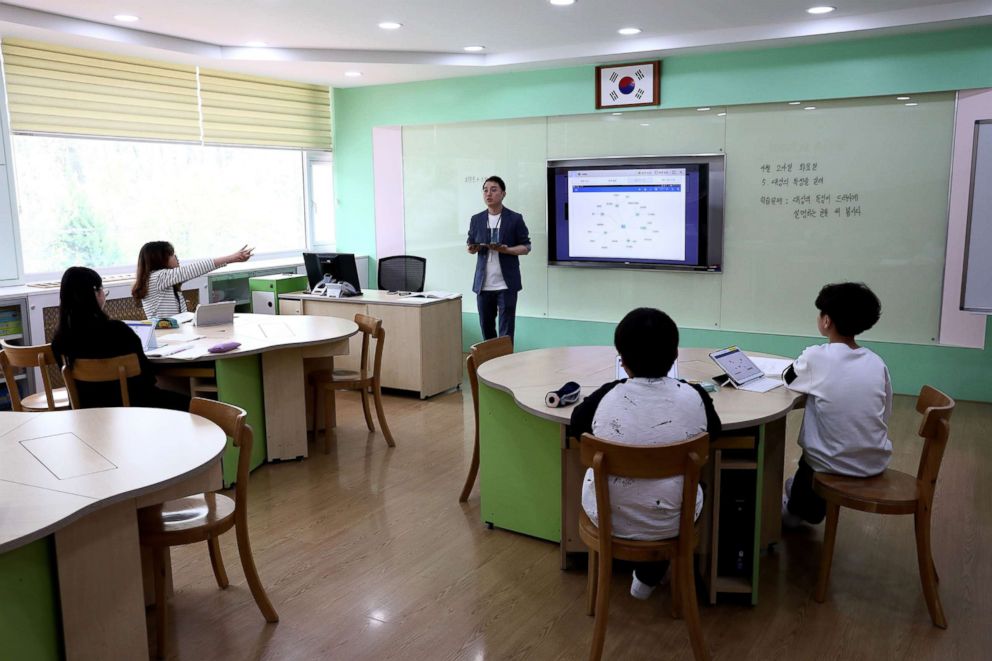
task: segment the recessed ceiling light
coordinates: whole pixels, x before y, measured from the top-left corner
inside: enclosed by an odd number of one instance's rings
[[[485,49],[485,47],[480,45],[475,45],[471,46],[467,46],[462,49],[468,52],[477,52],[481,51]]]
[[[832,6],[815,6],[807,9],[807,13],[815,15],[827,14],[833,12],[836,8]]]
[[[911,102],[904,104],[908,107],[913,107],[918,106],[918,103],[914,102]]]
[[[618,30],[618,34],[626,36],[635,35],[641,33],[641,29],[634,27],[626,27]]]
[[[802,103],[799,101],[791,101],[793,102],[789,102],[788,105],[794,105],[792,106],[799,105]]]
[[[711,110],[711,108],[709,107],[700,107],[696,109],[696,110],[700,112],[703,112]]]
[[[382,22],[378,23],[378,27],[385,30],[395,30],[401,28],[403,24],[396,22],[391,21]]]
[[[807,106],[802,109],[806,110],[814,110],[817,108],[814,106]]]
[[[136,22],[140,19],[137,16],[128,14],[118,14],[114,16],[114,20],[127,23]]]
[[[557,6],[568,6],[574,4],[576,0],[549,0],[550,4]]]
[[[640,126],[645,127],[647,127],[651,125],[648,123],[641,123]]]
[[[896,100],[905,101],[911,100],[909,99],[912,97],[908,96],[900,96],[896,97]]]
[[[359,71],[347,71],[343,74],[347,77],[357,78],[362,76],[362,73]]]
[[[265,47],[268,45],[264,42],[260,41],[250,41],[245,44],[246,47],[257,48]]]
[[[717,116],[721,117],[726,116],[727,113],[725,112],[719,112],[721,113],[717,113]]]
[[[623,114],[624,113],[618,112],[612,112],[614,113],[610,113],[614,116],[619,116]]]

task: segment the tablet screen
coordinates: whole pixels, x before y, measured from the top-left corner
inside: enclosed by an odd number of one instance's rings
[[[711,358],[721,367],[736,384],[742,384],[759,377],[763,376],[763,372],[737,347],[731,347],[710,354]]]

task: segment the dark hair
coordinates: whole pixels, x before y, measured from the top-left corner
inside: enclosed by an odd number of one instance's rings
[[[483,189],[487,183],[492,182],[496,183],[501,189],[505,194],[506,186],[504,180],[498,176],[494,175],[489,177],[485,180],[483,184]]]
[[[824,285],[814,302],[821,314],[828,315],[841,336],[853,337],[862,333],[873,327],[880,317],[881,305],[877,297],[865,283],[844,282]]]
[[[102,278],[96,271],[85,267],[74,266],[67,269],[62,276],[60,290],[59,320],[53,336],[53,343],[59,346],[62,353],[71,366],[71,357],[76,353],[74,343],[76,339],[89,337],[88,329],[100,323],[106,322],[109,318],[97,301],[96,292],[103,288]]]
[[[151,273],[157,270],[168,268],[168,259],[176,253],[172,244],[166,241],[152,241],[144,244],[139,252],[138,261],[135,278],[135,283],[132,288],[132,296],[138,305],[141,305],[142,301],[148,294],[148,284]],[[173,288],[178,301],[180,285],[176,284]]]
[[[667,374],[678,357],[679,332],[675,322],[665,313],[657,309],[644,307],[632,310],[619,322],[614,335],[614,344],[624,363],[634,377],[659,378]]]

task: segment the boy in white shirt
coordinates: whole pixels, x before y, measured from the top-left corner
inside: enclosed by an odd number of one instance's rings
[[[679,443],[707,430],[713,439],[722,427],[708,393],[700,387],[666,377],[678,355],[679,332],[673,320],[662,311],[650,308],[639,308],[628,313],[615,329],[614,343],[629,378],[606,384],[585,398],[572,412],[569,433],[576,438],[587,432],[604,439],[633,446],[667,445]],[[682,502],[682,477],[659,479],[634,479],[609,477],[609,488],[612,511],[613,534],[624,539],[659,540],[677,536]],[[646,599],[660,582],[668,568],[667,562],[637,564],[630,593],[638,599]],[[592,469],[585,474],[581,505],[591,520],[599,525]],[[703,490],[697,487],[695,510],[697,518],[703,505]]]
[[[799,440],[803,453],[795,476],[786,481],[782,515],[785,527],[794,527],[803,521],[819,524],[826,515],[826,502],[812,490],[814,472],[822,472],[861,477],[877,475],[885,470],[889,462],[892,446],[887,434],[887,424],[892,408],[892,390],[887,367],[879,356],[856,343],[855,337],[874,326],[880,317],[881,305],[875,294],[864,283],[837,283],[824,286],[814,302],[819,311],[817,322],[819,332],[828,339],[828,343],[807,348],[783,375],[788,388],[808,395]]]

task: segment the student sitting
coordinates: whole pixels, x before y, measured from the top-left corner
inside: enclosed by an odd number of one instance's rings
[[[824,285],[814,302],[819,311],[816,327],[829,343],[807,348],[785,372],[783,376],[788,388],[808,395],[798,441],[803,450],[795,476],[786,481],[782,515],[784,526],[793,527],[804,521],[817,525],[826,517],[826,503],[812,489],[814,471],[861,477],[874,476],[884,471],[889,463],[892,446],[887,434],[887,424],[892,408],[892,391],[887,367],[879,356],[856,343],[855,337],[874,326],[880,317],[881,305],[875,294],[863,283],[841,283]]]
[[[578,438],[587,432],[604,439],[637,446],[668,445],[681,442],[707,430],[713,437],[720,432],[721,424],[708,394],[702,388],[666,376],[678,357],[679,332],[673,320],[661,310],[640,307],[628,313],[615,329],[614,343],[629,378],[604,385],[582,401],[572,412],[570,434]],[[614,507],[612,518],[615,537],[654,541],[678,535],[683,477],[659,479],[631,479],[611,477],[609,481],[610,499]],[[639,564],[633,575],[631,593],[635,598],[646,599],[660,582],[668,568],[668,562]],[[592,469],[585,474],[581,505],[593,523],[599,525]],[[703,493],[700,487],[697,491],[695,514],[697,518],[703,506]]]
[[[151,364],[145,356],[139,336],[122,321],[111,320],[104,311],[107,292],[103,287],[100,275],[86,267],[71,267],[65,271],[61,281],[59,319],[52,343],[52,349],[59,361],[71,367],[76,359],[97,359],[137,354],[142,373],[128,379],[128,391],[131,405],[138,407],[166,408],[185,411],[189,408],[190,398],[182,394],[156,388]],[[76,382],[81,408],[113,407],[122,405],[119,383],[115,382]]]
[[[226,256],[209,259],[195,260],[181,266],[171,243],[164,241],[155,241],[144,244],[139,253],[135,282],[131,293],[136,302],[142,304],[147,319],[167,317],[188,311],[186,302],[180,291],[182,283],[202,275],[231,263],[244,262],[251,258],[253,249],[243,248],[236,252]]]

